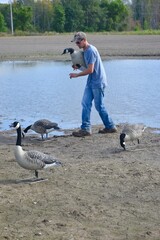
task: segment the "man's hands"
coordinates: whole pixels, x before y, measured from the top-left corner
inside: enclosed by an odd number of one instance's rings
[[[71,73],[69,74],[70,78],[74,78],[78,77],[78,73]]]
[[[72,65],[72,67],[74,70],[78,70],[81,66],[80,64],[75,64],[77,65]],[[78,77],[78,73],[71,73],[69,74],[70,78],[74,78]]]

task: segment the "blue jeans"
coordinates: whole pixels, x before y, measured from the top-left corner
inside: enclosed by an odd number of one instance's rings
[[[81,129],[91,132],[91,126],[90,117],[92,105],[92,101],[94,100],[94,104],[96,109],[98,112],[105,127],[109,129],[114,128],[115,125],[114,124],[112,120],[109,116],[106,109],[103,100],[104,102],[104,89],[100,88],[93,88],[86,86],[82,100],[82,122]]]

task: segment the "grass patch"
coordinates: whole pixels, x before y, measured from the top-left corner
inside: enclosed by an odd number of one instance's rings
[[[137,31],[131,31],[115,32],[117,31],[109,32],[88,32],[88,34],[96,34],[100,35],[98,34],[105,35],[160,35],[160,30],[139,30]],[[65,33],[49,32],[42,33],[34,32],[27,32],[19,31],[15,31],[14,36],[45,36],[64,35],[75,34],[73,33]],[[0,37],[8,37],[13,35],[10,33],[6,33],[0,32]]]

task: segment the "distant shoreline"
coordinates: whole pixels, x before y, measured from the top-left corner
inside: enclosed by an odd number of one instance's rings
[[[70,57],[67,55],[61,55],[65,47],[70,47],[77,48],[75,44],[71,42],[72,34],[58,34],[51,36],[38,36],[4,37],[0,37],[0,61],[15,61],[22,60],[26,61],[35,60],[44,60],[65,61],[69,61]],[[147,58],[160,59],[160,35],[114,35],[92,34],[87,34],[89,42],[97,47],[101,55],[102,59],[123,58]]]

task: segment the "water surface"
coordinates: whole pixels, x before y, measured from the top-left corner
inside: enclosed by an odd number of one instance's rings
[[[69,74],[72,70],[70,62],[38,61],[18,61],[14,62],[0,62],[0,130],[8,129],[8,125],[15,120],[21,121],[23,127],[28,125],[39,119],[44,118],[57,122],[63,128],[72,128],[79,127],[81,123],[81,100],[86,81],[86,77],[70,79]],[[160,113],[159,109],[160,95],[160,60],[153,60],[127,59],[125,60],[120,60],[104,61],[104,64],[108,79],[108,86],[105,93],[105,103],[108,111],[116,124],[124,122],[137,123],[142,122],[148,126],[153,127],[160,127]],[[93,124],[100,124],[101,121],[93,106],[91,118]]]

